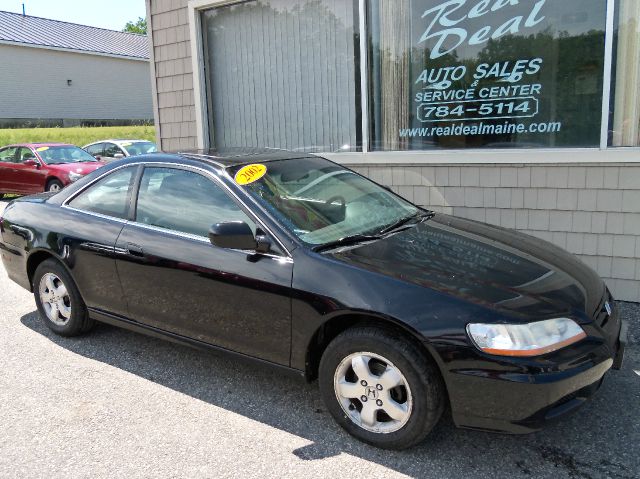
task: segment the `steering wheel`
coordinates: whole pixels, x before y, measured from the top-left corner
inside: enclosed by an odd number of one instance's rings
[[[346,203],[346,201],[344,197],[340,195],[334,195],[324,202],[327,206],[328,205],[332,204],[336,200],[340,202],[340,207],[345,207]]]

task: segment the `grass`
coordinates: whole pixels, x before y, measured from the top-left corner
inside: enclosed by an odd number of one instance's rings
[[[111,138],[134,139],[145,139],[155,142],[155,126],[116,126],[114,127],[81,127],[59,128],[35,128],[13,129],[0,129],[0,147],[10,144],[23,143],[39,143],[54,142],[74,144],[81,147],[92,142]]]

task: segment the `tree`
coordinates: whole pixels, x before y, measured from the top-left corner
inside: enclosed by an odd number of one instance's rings
[[[137,21],[134,22],[132,21],[127,22],[123,30],[121,31],[126,32],[147,35],[147,22],[145,18],[139,17]]]

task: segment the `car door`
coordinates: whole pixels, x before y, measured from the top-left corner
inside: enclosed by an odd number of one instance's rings
[[[128,310],[116,267],[116,240],[127,221],[131,204],[131,196],[138,166],[133,165],[118,169],[105,175],[65,202],[62,208],[66,216],[60,219],[60,227],[64,237],[58,240],[69,247],[66,253],[68,264],[84,300],[89,308],[126,317]]]
[[[235,220],[245,221],[255,230],[256,224],[217,182],[199,172],[171,167],[146,166],[141,178],[135,216],[123,229],[116,246],[117,250],[126,252],[117,261],[118,272],[128,301],[130,317],[138,322],[200,341],[284,365],[289,365],[290,350],[292,261],[284,251],[269,255],[252,255],[244,251],[225,249],[213,246],[208,239],[208,230],[213,223]]]
[[[125,156],[124,151],[117,144],[109,142],[104,143],[103,161],[110,162]],[[115,156],[120,155],[122,156]]]
[[[14,175],[14,190],[18,193],[32,194],[44,191],[46,179],[46,173],[42,171],[41,161],[37,159],[34,152],[29,147],[19,147],[15,156]],[[34,161],[36,164],[24,164],[29,160]]]
[[[6,147],[1,149],[0,150],[0,193],[11,193],[15,192],[14,186],[15,180],[14,178],[15,174],[15,160],[18,147]]]

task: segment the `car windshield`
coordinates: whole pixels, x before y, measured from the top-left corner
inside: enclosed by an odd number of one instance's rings
[[[421,210],[382,187],[351,171],[318,156],[291,160],[277,160],[264,163],[257,169],[264,171],[263,176],[242,186],[274,215],[290,231],[306,244],[313,246],[331,243],[349,237],[378,234],[401,220],[415,216]],[[237,166],[227,170],[239,185],[243,183],[242,177],[247,167]]]
[[[120,145],[126,149],[130,156],[134,156],[148,153],[152,153],[157,151],[157,147],[155,143],[146,141],[142,141],[140,142],[129,142],[123,143]]]
[[[65,145],[63,146],[45,146],[36,148],[36,150],[44,162],[48,164],[59,164],[83,162],[96,162],[95,158],[84,150],[78,147],[69,145]]]

